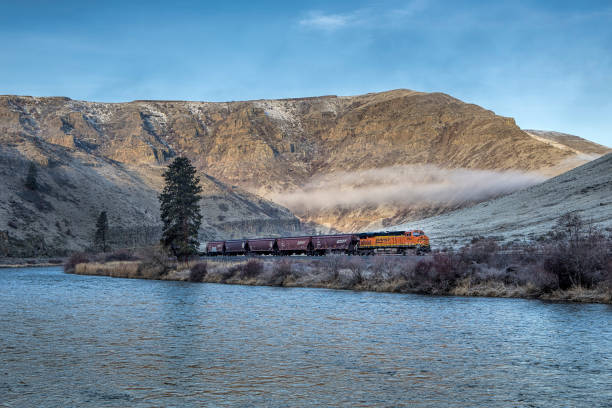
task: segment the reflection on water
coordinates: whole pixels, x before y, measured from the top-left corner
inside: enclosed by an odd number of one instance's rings
[[[0,269],[0,406],[237,406],[483,406],[597,406],[612,407],[612,307],[604,305],[555,304],[536,301],[476,298],[453,298],[309,289],[294,289],[116,279],[63,274],[59,268]]]

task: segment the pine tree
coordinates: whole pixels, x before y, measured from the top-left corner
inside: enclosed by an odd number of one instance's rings
[[[37,176],[37,168],[34,162],[31,162],[29,167],[28,172],[25,183],[26,188],[30,189],[30,190],[34,191],[38,189]]]
[[[109,249],[107,239],[108,241],[108,232],[109,228],[108,224],[107,211],[102,211],[99,215],[96,224],[96,230],[95,234],[94,243],[95,247],[99,249],[103,252],[107,252]]]
[[[197,237],[202,218],[198,203],[201,198],[200,194],[202,189],[199,185],[200,179],[196,175],[196,170],[188,159],[184,157],[177,157],[170,165],[164,174],[165,186],[162,192],[159,196],[161,217],[163,224],[163,229],[161,242],[180,261],[185,260],[191,255],[196,254],[199,243]]]

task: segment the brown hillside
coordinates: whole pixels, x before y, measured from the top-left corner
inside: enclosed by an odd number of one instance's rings
[[[562,161],[575,155],[573,151],[560,149],[531,137],[516,126],[513,119],[502,117],[473,104],[468,104],[441,93],[423,93],[406,90],[395,91],[347,97],[328,96],[308,98],[219,103],[167,101],[137,101],[126,103],[99,103],[76,101],[65,98],[44,98],[0,96],[0,137],[5,144],[20,135],[115,161],[126,166],[160,166],[179,153],[193,159],[200,171],[224,183],[237,186],[288,205],[303,218],[341,229],[358,229],[383,218],[396,222],[424,214],[436,214],[448,206],[438,203],[419,205],[396,202],[381,202],[324,208],[290,204],[284,198],[320,177],[332,177],[337,172],[354,172],[398,166],[429,165],[444,168],[538,171],[555,168]],[[353,180],[344,187],[351,188],[359,182]]]
[[[57,256],[91,247],[96,217],[105,209],[108,213],[112,247],[135,247],[159,242],[161,230],[157,195],[162,185],[162,166],[146,164],[138,165],[125,164],[74,149],[70,149],[28,137],[13,137],[11,141],[4,139],[0,145],[0,188],[2,195],[0,202],[0,257]],[[204,218],[200,234],[202,240],[218,237],[239,237],[266,234],[289,234],[301,229],[299,221],[286,209],[238,188],[229,187],[205,174],[201,180],[204,191],[201,207]],[[31,162],[37,165],[39,189],[32,191],[25,187],[25,178]]]

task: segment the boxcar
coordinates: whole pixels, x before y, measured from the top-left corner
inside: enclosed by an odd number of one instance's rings
[[[311,254],[313,249],[312,238],[313,237],[307,236],[303,237],[292,237],[278,238],[277,240],[278,248],[281,254],[285,255],[298,254]]]
[[[223,255],[225,252],[225,242],[223,241],[212,241],[207,243],[206,248],[206,254],[210,256]]]
[[[248,246],[248,250],[251,252],[261,254],[274,254],[278,253],[278,247],[276,243],[276,238],[259,238],[257,239],[251,239],[247,240]]]

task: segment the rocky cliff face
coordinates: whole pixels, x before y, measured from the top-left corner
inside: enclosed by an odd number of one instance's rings
[[[276,220],[291,230],[295,219],[284,209],[260,198],[267,198],[288,207],[303,220],[341,230],[358,230],[368,226],[391,224],[438,213],[506,191],[482,189],[475,197],[456,187],[451,198],[443,194],[432,200],[426,190],[442,190],[457,183],[456,175],[449,175],[448,169],[466,169],[480,184],[497,184],[499,171],[538,172],[551,176],[561,172],[560,164],[575,157],[576,153],[535,138],[518,128],[512,119],[499,116],[478,106],[462,102],[445,94],[397,90],[388,92],[348,97],[327,96],[308,98],[219,103],[168,101],[138,101],[112,104],[75,101],[65,98],[43,98],[0,96],[0,142],[5,150],[18,139],[53,150],[63,149],[74,160],[104,162],[107,167],[131,173],[116,178],[140,179],[141,194],[155,205],[154,194],[159,188],[160,167],[176,155],[185,155],[193,160],[210,190],[207,210],[214,214],[206,221],[212,227],[202,232],[211,236],[223,231],[239,235],[235,225],[256,225],[261,220]],[[530,176],[509,186],[516,188],[538,181]],[[226,200],[243,209],[221,207]],[[22,149],[22,160],[32,160],[31,155]],[[248,227],[255,231],[270,231],[263,227]],[[474,189],[474,184],[466,183],[464,190]],[[118,198],[131,192],[122,190]]]

